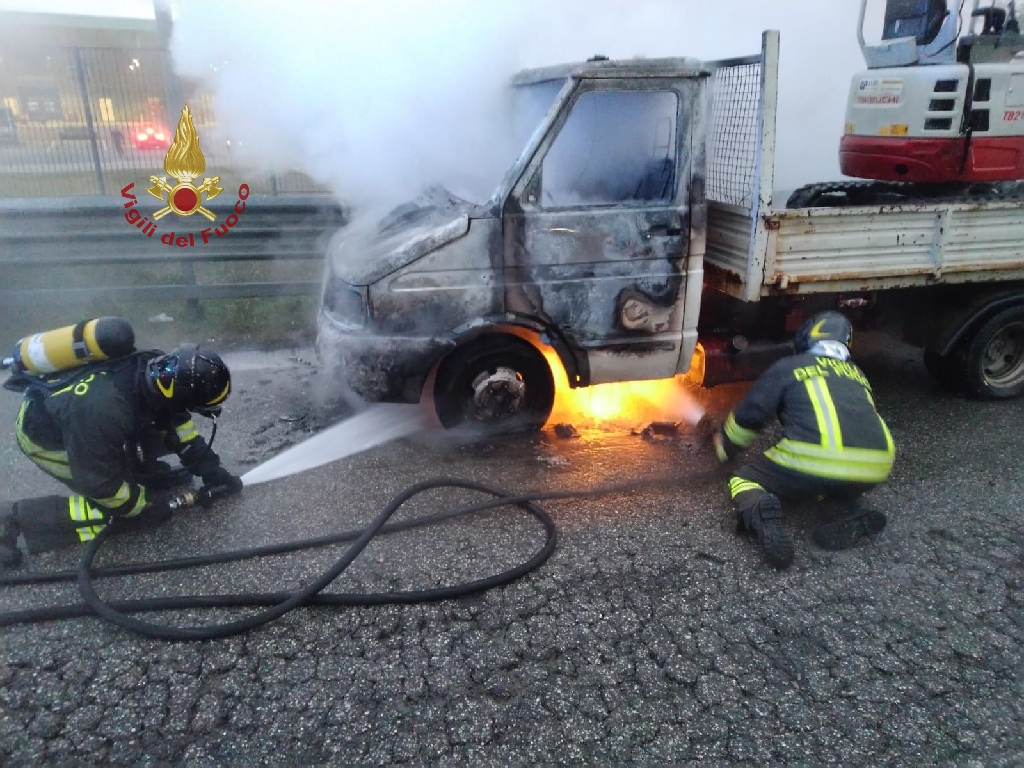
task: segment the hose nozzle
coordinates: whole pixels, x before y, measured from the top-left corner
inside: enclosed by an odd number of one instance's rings
[[[169,501],[167,506],[173,511],[179,511],[190,508],[198,504],[203,502],[202,496],[203,490],[198,491],[187,491],[180,494]]]
[[[171,499],[168,503],[168,507],[173,511],[179,511],[191,508],[197,505],[206,507],[219,497],[229,495],[230,489],[226,486],[204,486],[200,489],[186,491]]]

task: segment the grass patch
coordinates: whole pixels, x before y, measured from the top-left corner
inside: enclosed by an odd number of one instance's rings
[[[318,296],[306,296],[238,299],[117,301],[100,297],[20,304],[0,316],[0,354],[9,355],[9,347],[26,335],[75,323],[83,319],[108,315],[122,315],[133,325],[139,347],[167,348],[183,341],[205,342],[223,349],[252,348],[264,349],[309,344],[314,336]],[[186,264],[168,260],[151,264],[131,266],[101,265],[57,271],[23,266],[6,270],[4,285],[7,289],[120,287],[189,284]],[[195,282],[201,284],[308,281],[318,282],[322,273],[322,260],[300,261],[220,263],[195,265]],[[158,319],[161,315],[173,319],[167,323]]]
[[[35,333],[76,323],[84,319],[108,315],[122,315],[134,328],[137,347],[169,349],[181,342],[208,344],[219,350],[250,349],[268,349],[310,345],[314,338],[318,297],[281,297],[261,299],[210,300],[200,303],[198,315],[184,302],[168,302],[157,307],[149,303],[127,302],[117,306],[106,306],[96,302],[86,302],[70,305],[29,307],[13,316],[5,315],[0,321],[0,355],[7,356],[20,338]],[[169,322],[151,321],[162,314],[173,319]]]

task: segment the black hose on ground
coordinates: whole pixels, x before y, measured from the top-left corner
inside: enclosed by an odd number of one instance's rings
[[[198,557],[93,569],[92,565],[98,551],[117,525],[108,525],[84,548],[77,570],[45,574],[13,574],[0,578],[0,586],[15,586],[76,580],[85,603],[37,608],[0,614],[0,627],[98,615],[123,628],[151,638],[170,640],[216,639],[238,634],[275,620],[296,607],[310,605],[335,605],[358,606],[427,602],[466,596],[510,583],[542,565],[555,549],[557,534],[553,520],[535,501],[592,497],[637,490],[642,487],[673,486],[715,476],[717,470],[697,476],[656,478],[639,483],[622,483],[599,486],[587,491],[534,492],[516,495],[478,482],[441,478],[414,484],[397,495],[365,529],[305,540]],[[323,589],[344,572],[377,534],[408,530],[507,505],[519,506],[539,520],[546,530],[546,542],[527,562],[489,577],[461,584],[424,590],[381,593],[323,593]],[[293,592],[199,595],[106,602],[96,593],[93,582],[95,578],[175,570],[219,564],[325,546],[348,541],[353,543],[331,568],[307,586]],[[409,521],[387,525],[387,521],[405,502],[424,491],[451,486],[491,494],[495,499]],[[222,624],[193,627],[173,627],[142,621],[128,614],[158,611],[239,607],[266,607],[250,617]]]

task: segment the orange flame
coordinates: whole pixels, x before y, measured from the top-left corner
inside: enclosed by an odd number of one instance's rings
[[[547,424],[569,423],[578,428],[590,428],[615,426],[626,427],[643,426],[653,421],[685,422],[695,426],[704,415],[704,410],[690,391],[696,382],[688,373],[667,379],[600,384],[571,390],[563,367],[554,350],[546,349],[544,353],[554,376],[556,389],[555,403]]]
[[[167,151],[164,162],[165,171],[172,177],[183,183],[190,182],[204,173],[206,166],[205,159],[200,149],[198,135],[193,124],[192,117],[187,104],[182,111],[173,142]]]

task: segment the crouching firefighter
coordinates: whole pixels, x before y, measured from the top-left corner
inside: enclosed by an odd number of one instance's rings
[[[26,393],[15,424],[19,448],[41,469],[71,489],[75,495],[43,497],[0,503],[0,565],[14,568],[23,558],[16,545],[20,533],[30,555],[93,539],[106,524],[116,521],[116,531],[136,530],[158,525],[172,515],[170,487],[198,475],[206,487],[217,488],[221,494],[241,491],[242,482],[222,467],[218,456],[197,431],[189,411],[216,418],[231,389],[229,369],[215,352],[186,343],[166,354],[158,350],[132,352],[127,355],[44,378],[17,372],[5,386]],[[177,454],[183,467],[175,473],[159,456]]]
[[[805,322],[794,339],[796,354],[776,362],[756,381],[713,438],[720,461],[731,459],[754,440],[758,431],[777,415],[782,425],[783,438],[762,455],[746,463],[730,477],[729,490],[737,511],[737,531],[755,533],[769,563],[780,570],[789,566],[793,558],[793,542],[783,527],[780,498],[831,500],[843,511],[835,519],[819,524],[812,535],[818,545],[829,550],[847,549],[864,536],[881,533],[887,523],[885,515],[864,505],[863,494],[888,479],[896,455],[893,440],[886,425],[876,411],[869,383],[860,369],[849,360],[852,326],[841,313],[825,311]]]

